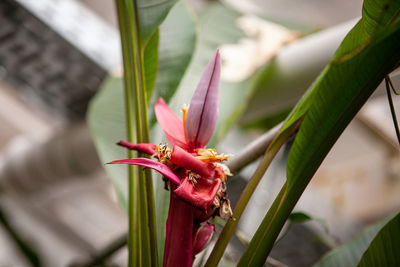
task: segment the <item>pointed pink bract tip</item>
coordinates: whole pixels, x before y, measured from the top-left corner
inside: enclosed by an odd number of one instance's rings
[[[216,126],[218,117],[219,109],[220,82],[221,62],[219,50],[217,51],[208,64],[201,78],[192,98],[189,108],[186,123],[186,129],[185,133],[186,140],[190,148],[199,148],[203,147],[208,143],[212,136]]]
[[[155,148],[155,144],[147,143],[132,144],[132,143],[125,141],[121,141],[116,144],[131,150],[135,150],[139,152],[146,153],[144,154],[152,155],[156,153]]]
[[[108,164],[127,164],[136,165],[153,169],[161,174],[166,178],[177,185],[180,185],[181,182],[179,178],[172,171],[168,166],[162,163],[145,158],[137,158],[133,159],[129,159],[117,160],[107,163]]]

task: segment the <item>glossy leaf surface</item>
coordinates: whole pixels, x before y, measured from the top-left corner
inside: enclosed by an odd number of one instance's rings
[[[400,212],[382,228],[375,237],[368,248],[363,255],[358,265],[360,267],[372,267],[377,266],[381,267],[398,266],[400,265]]]
[[[369,227],[365,229],[351,241],[341,246],[336,248],[325,255],[314,267],[330,267],[339,266],[348,267],[357,266],[363,254],[367,249],[370,244],[377,234],[385,225],[389,220],[385,220],[385,221]]]
[[[289,154],[287,169],[287,187],[283,193],[283,198],[276,201],[276,210],[268,212],[261,226],[256,233],[240,262],[239,266],[258,265],[263,265],[283,225],[300,196],[324,158],[337,139],[351,120],[382,80],[400,61],[400,51],[398,47],[400,40],[400,25],[399,17],[400,2],[394,1],[366,0],[363,7],[363,17],[346,37],[330,63],[324,70],[303,97],[289,117],[282,129],[282,133],[295,122],[302,118],[302,123]]]
[[[170,10],[177,1],[178,0],[136,0],[137,3],[139,18],[138,24],[140,25],[141,33],[141,40],[143,44],[146,44],[151,37],[159,26],[167,16]]]

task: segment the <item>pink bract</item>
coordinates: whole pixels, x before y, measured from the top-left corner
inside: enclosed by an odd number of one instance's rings
[[[175,174],[175,173],[170,170],[167,165],[163,164],[159,162],[155,161],[145,158],[136,158],[134,159],[129,159],[117,160],[107,163],[110,164],[128,164],[137,165],[153,169],[157,171],[174,183],[178,185],[182,182],[180,180]]]
[[[171,110],[162,98],[159,98],[155,105],[155,112],[158,122],[162,128],[171,146],[177,146],[181,147],[185,149],[187,148],[186,142],[182,120]]]
[[[205,71],[202,76],[190,103],[187,117],[186,130],[186,141],[190,148],[202,148],[207,144],[212,136],[217,123],[219,108],[220,77],[221,60],[218,50],[214,57],[210,61]]]

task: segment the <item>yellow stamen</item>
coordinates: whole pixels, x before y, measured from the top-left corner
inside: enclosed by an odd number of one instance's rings
[[[223,153],[218,155],[218,154],[215,149],[199,149],[197,152],[198,154],[199,155],[195,157],[197,158],[204,162],[210,163],[214,163],[224,161],[228,159],[231,155],[229,154],[225,154]]]
[[[201,176],[191,171],[189,171],[187,173],[188,175],[188,179],[192,184],[194,187],[197,183],[197,181],[200,177]]]
[[[189,107],[190,106],[185,105],[181,108],[182,114],[183,124],[184,130],[185,132],[186,126],[186,120]]]
[[[158,161],[169,166],[172,166],[171,157],[172,150],[166,145],[168,144],[162,144],[162,143],[160,144],[155,146],[156,153],[153,155],[158,157]]]

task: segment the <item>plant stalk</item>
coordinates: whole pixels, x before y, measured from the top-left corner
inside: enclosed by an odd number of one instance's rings
[[[120,29],[123,55],[124,69],[125,100],[127,131],[127,141],[134,143],[141,143],[149,141],[149,129],[147,119],[147,112],[144,64],[144,49],[141,44],[137,6],[136,1],[126,0],[117,0],[116,3]],[[129,182],[129,205],[128,209],[129,221],[129,233],[128,237],[129,253],[129,266],[141,265],[150,266],[157,266],[157,246],[155,236],[155,222],[154,207],[149,207],[149,202],[154,206],[152,182],[151,173],[139,171],[138,167],[130,166],[128,170]],[[129,150],[127,155],[131,158],[135,156],[135,152]],[[153,221],[149,221],[150,216]]]
[[[234,209],[233,213],[233,217],[229,219],[222,231],[205,265],[205,266],[209,267],[213,266],[217,266],[219,262],[222,257],[231,237],[234,233],[236,227],[243,212],[256,188],[261,179],[264,175],[265,172],[283,144],[298,130],[299,123],[295,123],[292,127],[283,132],[279,133],[274,139],[268,147],[265,153],[263,158],[249,182],[244,190],[241,195]]]
[[[262,266],[265,262],[284,224],[292,211],[298,200],[301,196],[308,183],[299,183],[295,186],[287,187],[287,184],[285,183],[276,199],[274,201],[271,207],[268,211],[261,224],[254,236],[245,252],[242,256],[237,266]],[[252,253],[262,248],[263,253]],[[265,238],[267,234],[269,238]]]
[[[131,70],[131,53],[128,39],[129,33],[127,20],[128,20],[126,12],[127,7],[125,2],[121,0],[117,0],[116,3],[119,26],[121,34],[121,41],[123,58],[124,76],[124,88],[125,112],[127,129],[127,140],[132,143],[136,142],[136,137],[134,134],[135,130],[133,124],[134,113],[132,99],[134,98],[133,87],[133,79]],[[129,229],[128,236],[128,256],[129,265],[132,266],[140,262],[138,257],[139,255],[139,244],[136,238],[139,234],[138,227],[138,222],[139,220],[137,211],[139,206],[138,203],[138,176],[134,174],[137,173],[137,166],[128,165],[128,214],[129,220],[128,225]],[[128,150],[128,157],[130,158],[135,156],[136,152]]]
[[[149,241],[151,252],[152,266],[158,266],[158,258],[157,239],[156,222],[153,180],[152,177],[152,173],[150,169],[144,169],[144,183],[147,205],[146,204],[147,212],[147,220],[149,228]],[[143,143],[150,143],[149,128],[148,111],[147,113],[148,108],[147,103],[148,103],[146,79],[145,75],[144,60],[144,46],[140,51],[139,58],[140,70],[142,85],[140,92],[140,100],[138,104],[140,104],[141,112],[140,111],[142,125]],[[136,32],[139,38],[137,40],[139,47],[141,44],[140,36],[138,27],[140,23],[136,22]],[[149,158],[149,155],[142,153],[141,156]],[[135,9],[137,13],[137,8],[136,1],[134,1]],[[136,14],[136,20],[138,17]]]

